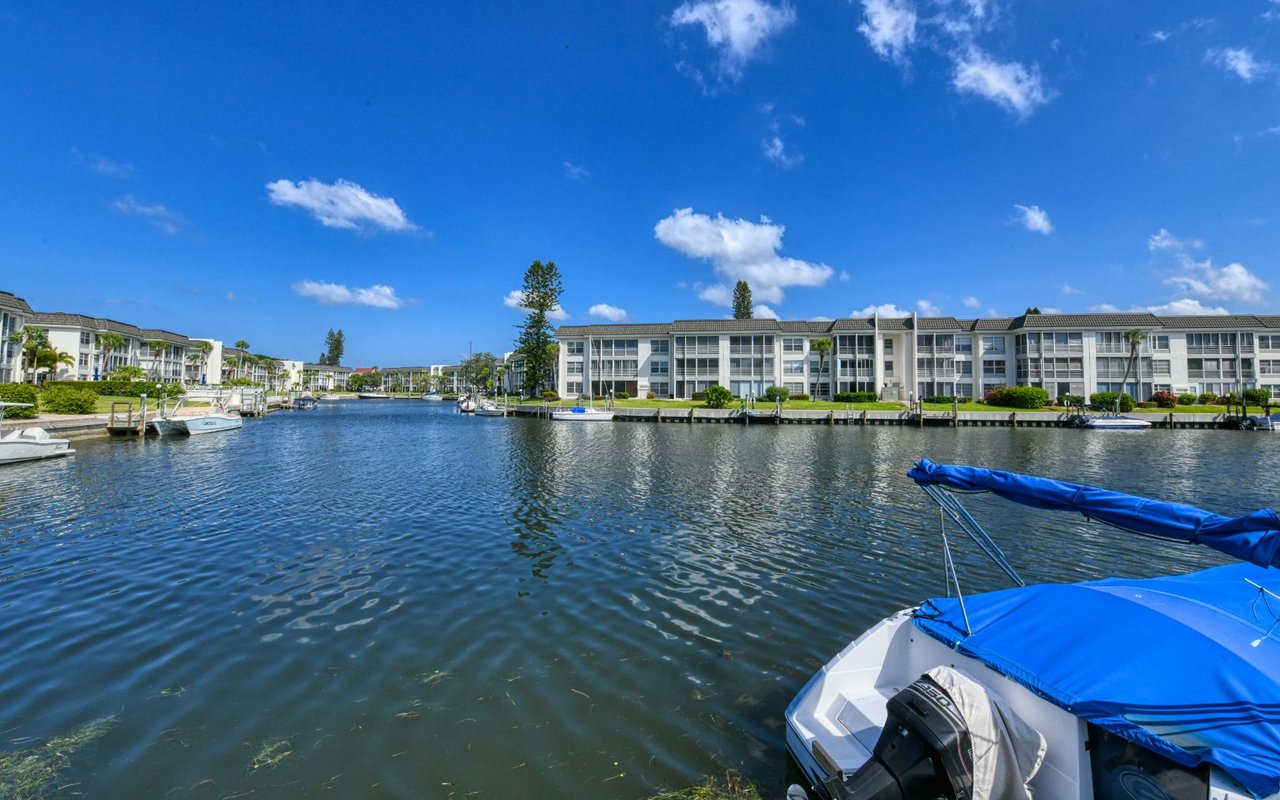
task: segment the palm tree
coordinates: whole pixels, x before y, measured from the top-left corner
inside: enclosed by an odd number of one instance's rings
[[[199,361],[202,378],[207,372],[207,365],[208,359],[214,348],[213,342],[204,340],[200,340],[195,343],[196,348],[199,352]]]
[[[76,358],[71,354],[46,345],[40,349],[36,355],[35,364],[37,371],[43,369],[55,374],[59,365],[76,366]]]
[[[42,350],[49,348],[48,332],[44,329],[28,325],[10,334],[9,341],[20,346],[22,354],[22,370],[24,374],[31,371],[33,380],[29,382],[34,382],[34,372],[39,367],[38,359]]]
[[[168,343],[160,340],[147,341],[147,346],[151,352],[152,358],[152,368],[154,372],[154,377],[158,382],[161,378],[160,358],[168,348]]]
[[[236,377],[240,364],[240,359],[234,356],[228,356],[223,359],[223,376],[225,380],[228,374],[233,378]]]
[[[126,344],[125,337],[118,333],[107,331],[99,331],[97,337],[101,360],[99,368],[99,375],[104,379],[109,375],[110,369],[109,357],[114,351],[124,349]]]
[[[819,357],[819,374],[815,385],[820,385],[821,378],[827,354],[832,348],[832,341],[827,338],[820,338],[812,341],[810,346],[812,351],[817,353]],[[828,378],[829,390],[834,386]],[[816,401],[816,392],[814,398]]]
[[[1129,359],[1126,364],[1126,369],[1122,379],[1120,391],[1116,396],[1114,410],[1117,415],[1120,411],[1120,396],[1124,394],[1128,378],[1137,358],[1139,348],[1145,339],[1146,333],[1138,328],[1125,331],[1124,336],[1130,347]]]

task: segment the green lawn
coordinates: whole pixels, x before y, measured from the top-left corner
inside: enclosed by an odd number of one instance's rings
[[[867,410],[880,410],[901,411],[906,409],[905,404],[894,402],[879,402],[848,404],[826,401],[788,401],[783,405],[784,410],[846,411],[852,409],[856,411]],[[659,408],[674,409],[707,408],[706,402],[701,401],[679,400],[650,400],[638,398],[614,401],[614,408]],[[755,411],[771,411],[774,407],[773,403],[762,400],[753,405]],[[733,400],[724,407],[729,410],[735,410],[741,407],[741,401]],[[574,405],[575,401],[564,399],[552,405],[568,407]],[[603,400],[595,400],[594,405],[598,408],[604,408],[607,402]],[[529,404],[538,401],[522,401]]]

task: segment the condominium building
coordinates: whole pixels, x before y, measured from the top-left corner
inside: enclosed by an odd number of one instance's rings
[[[716,384],[728,388],[736,397],[761,396],[772,385],[822,398],[837,392],[874,392],[883,399],[906,400],[931,396],[981,397],[986,390],[1015,385],[1043,387],[1054,397],[1124,390],[1143,401],[1157,391],[1223,394],[1247,388],[1263,387],[1280,400],[1280,317],[1244,315],[1160,317],[1147,313],[1111,314],[1029,314],[1016,317],[963,320],[950,317],[865,318],[827,321],[731,320],[678,320],[670,323],[563,326],[555,332],[561,344],[557,374],[557,389],[563,396],[606,396],[611,392],[685,399]],[[1127,383],[1121,387],[1130,354],[1127,331],[1141,330],[1144,337]]]
[[[50,347],[71,356],[74,364],[59,364],[50,379],[61,380],[100,380],[122,366],[134,366],[145,370],[149,379],[166,383],[184,382],[189,376],[188,354],[194,346],[193,341],[184,336],[163,330],[145,329],[113,320],[59,312],[48,313],[38,312],[30,315],[27,324],[47,331]],[[121,339],[116,345],[109,336],[104,342],[103,334],[114,334]]]
[[[27,302],[11,293],[0,291],[0,383],[21,381],[21,350],[17,344],[10,342],[11,336],[27,324],[33,313]]]

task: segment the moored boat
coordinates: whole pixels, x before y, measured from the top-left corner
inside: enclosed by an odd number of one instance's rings
[[[1152,427],[1152,423],[1149,421],[1116,414],[1105,414],[1101,415],[1084,417],[1077,426],[1089,429],[1108,430],[1144,430]]]
[[[15,429],[0,435],[0,464],[67,456],[75,453],[67,439],[51,437],[45,429],[36,426]],[[8,407],[31,407],[28,403],[0,401],[0,418],[3,418],[4,409]]]
[[[975,542],[1016,585],[1009,590],[963,595],[944,526],[942,550],[948,593],[892,615],[858,637],[814,676],[786,711],[786,745],[813,795],[836,798],[1031,798],[1116,800],[1129,797],[1212,800],[1280,797],[1280,519],[1271,509],[1231,518],[1198,509],[1059,481],[977,468],[937,465],[923,459],[908,474],[941,508],[940,518]],[[1026,585],[956,497],[983,491],[1035,508],[1072,511],[1127,531],[1210,547],[1243,561],[1185,575],[1142,579],[1113,578],[1074,584]]]
[[[359,399],[390,399],[389,395],[385,393],[373,391],[374,392],[357,392],[355,396]]]
[[[598,421],[611,421],[614,417],[614,412],[610,410],[602,410],[591,407],[585,407],[580,405],[569,408],[559,408],[553,411],[551,415],[554,420],[591,422]]]

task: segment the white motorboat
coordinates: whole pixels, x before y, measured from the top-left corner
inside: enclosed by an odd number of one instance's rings
[[[805,778],[787,797],[802,793],[842,800],[1048,798],[1052,800],[1242,800],[1280,797],[1280,519],[1271,509],[1231,518],[1186,506],[1063,482],[978,468],[937,465],[922,459],[908,474],[941,508],[939,519],[968,536],[1015,584],[1014,589],[962,595],[945,525],[941,545],[948,593],[892,615],[855,639],[805,684],[786,711],[786,747]],[[1026,585],[957,498],[983,491],[1036,508],[1072,511],[1134,533],[1205,545],[1240,559],[1238,563],[1184,575],[1143,579],[1110,578],[1082,583]]]
[[[301,410],[314,410],[317,405],[317,400],[311,393],[302,393],[294,402],[294,408]]]
[[[207,407],[183,407],[180,399],[173,409],[164,408],[149,424],[159,435],[198,435],[237,429],[243,427],[243,420],[238,411],[228,409],[217,402]]]
[[[1102,415],[1085,417],[1079,421],[1078,427],[1100,430],[1143,430],[1153,427],[1150,421],[1114,414],[1104,414]]]
[[[551,416],[554,420],[590,422],[601,421],[612,421],[615,413],[611,410],[601,410],[589,406],[585,407],[580,405],[569,408],[559,408],[553,411]]]
[[[430,402],[443,402],[443,397],[439,394],[435,392],[428,392],[421,397],[422,400]]]
[[[1280,428],[1280,412],[1268,415],[1251,415],[1245,418],[1241,423],[1240,427],[1245,430],[1262,431],[1273,432]]]
[[[477,401],[473,398],[467,395],[461,395],[457,401],[457,407],[460,412],[465,413],[472,413],[476,411],[478,407]]]
[[[12,463],[24,461],[66,456],[75,453],[67,439],[51,437],[47,431],[40,427],[33,426],[12,430],[0,436],[0,463]],[[3,417],[4,407],[31,407],[28,403],[0,401],[0,418]]]
[[[506,417],[506,413],[505,409],[500,407],[494,402],[490,400],[486,400],[479,403],[474,412],[476,416]]]
[[[391,399],[388,394],[380,392],[357,392],[356,396],[359,399]]]

